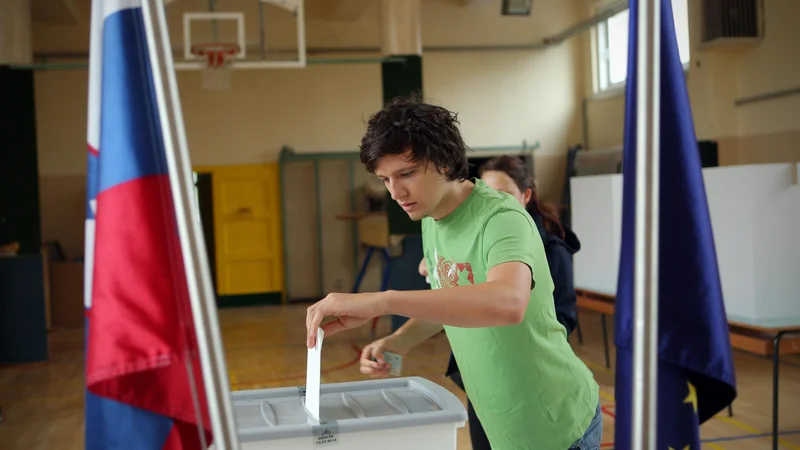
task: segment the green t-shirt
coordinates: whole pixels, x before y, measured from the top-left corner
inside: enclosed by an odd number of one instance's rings
[[[422,222],[423,247],[433,289],[461,286],[486,282],[488,270],[501,263],[513,261],[523,262],[532,268],[534,281],[527,312],[519,325],[474,328],[444,327],[457,361],[468,396],[494,450],[541,449],[555,450],[567,449],[582,436],[596,413],[599,389],[592,373],[574,353],[568,342],[565,328],[557,321],[552,293],[554,287],[541,238],[531,217],[513,197],[487,187],[482,180],[476,179],[474,188],[469,197],[448,216],[438,221],[426,217]]]

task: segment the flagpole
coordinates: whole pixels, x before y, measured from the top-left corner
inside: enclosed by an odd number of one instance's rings
[[[239,448],[237,430],[232,408],[228,378],[215,304],[215,297],[206,255],[206,250],[195,197],[193,180],[171,51],[171,45],[164,10],[163,0],[142,0],[143,16],[162,131],[172,193],[185,268],[185,272],[199,352],[215,450],[235,450]],[[197,412],[200,419],[200,408]]]
[[[632,448],[656,450],[657,411],[658,319],[659,166],[660,94],[660,20],[661,0],[642,0],[638,3],[637,16],[628,18],[637,21],[637,28],[636,145],[636,177],[635,238],[633,376],[634,374]]]

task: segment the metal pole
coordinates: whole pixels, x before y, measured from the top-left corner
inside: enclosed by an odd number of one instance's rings
[[[634,374],[632,448],[656,450],[657,411],[658,319],[659,166],[660,96],[660,22],[661,0],[639,0],[637,17],[628,20],[637,20],[637,51],[636,164],[635,268],[634,289]]]
[[[236,424],[233,416],[228,377],[215,304],[215,298],[199,214],[198,206],[194,194],[194,185],[179,96],[170,47],[170,42],[162,0],[144,0],[142,4],[143,18],[147,39],[155,91],[169,172],[169,177],[185,269],[186,279],[201,362],[201,366],[215,448],[219,450],[235,450],[239,449]],[[188,366],[190,380],[194,382],[192,369]],[[198,423],[202,418],[197,404]],[[202,431],[198,429],[202,441],[204,437]],[[210,443],[204,443],[206,449]]]

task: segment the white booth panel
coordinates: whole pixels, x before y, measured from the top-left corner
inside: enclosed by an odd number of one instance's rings
[[[756,294],[755,286],[756,264],[754,218],[753,214],[747,212],[753,208],[755,197],[751,179],[745,166],[724,167],[725,170],[704,169],[703,174],[711,219],[726,311],[729,316],[736,316],[756,318],[758,314],[753,300]]]
[[[800,187],[796,182],[797,164],[764,164],[707,168],[703,172],[726,310],[730,320],[766,325],[800,321]],[[572,227],[581,241],[581,250],[574,256],[575,287],[615,295],[619,258],[622,206],[622,175],[610,174],[571,178]]]
[[[611,295],[616,293],[619,260],[622,206],[622,175],[594,175],[571,178],[572,227],[581,242],[581,249],[573,257],[575,286]]]

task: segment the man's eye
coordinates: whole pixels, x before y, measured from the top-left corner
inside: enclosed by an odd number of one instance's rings
[[[402,177],[407,177],[411,176],[414,172],[415,171],[409,171],[411,172],[406,172],[401,174]]]

